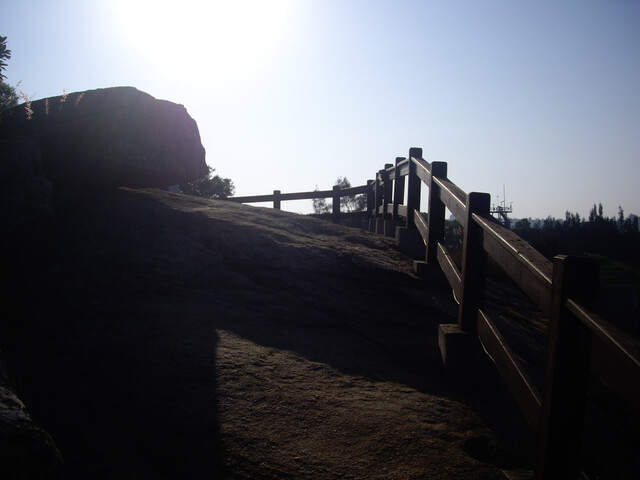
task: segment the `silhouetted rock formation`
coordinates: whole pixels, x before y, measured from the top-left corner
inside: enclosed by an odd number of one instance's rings
[[[35,420],[51,435],[65,462],[64,478],[152,478],[156,479],[199,478],[355,478],[504,478],[500,469],[485,459],[481,463],[461,448],[472,437],[490,435],[482,421],[460,402],[449,398],[442,382],[436,324],[455,320],[456,307],[448,290],[435,290],[414,276],[411,259],[400,254],[391,238],[301,215],[148,189],[113,189],[69,211],[57,210],[51,258],[22,277],[22,285],[13,280],[6,308],[19,307],[16,314],[0,320],[0,339],[20,397]]]
[[[58,478],[61,470],[62,462],[61,456],[49,434],[33,422],[21,400],[7,386],[7,372],[0,357],[0,474],[3,478],[38,479],[44,480]]]
[[[128,186],[133,187],[165,187],[194,180],[206,175],[205,151],[202,145],[197,125],[182,105],[157,99],[132,87],[116,87],[73,93],[32,102],[30,119],[25,106],[19,106],[3,114],[0,124],[0,136],[4,138],[20,135],[33,138],[41,148],[44,171],[57,188],[104,187]]]
[[[0,249],[3,254],[0,264],[5,280],[2,291],[8,298],[12,296],[16,286],[28,289],[27,279],[33,266],[41,262],[50,252],[46,245],[51,242],[50,233],[54,220],[51,183],[44,177],[38,145],[30,138],[0,139],[0,223],[3,233],[0,239]],[[9,374],[4,364],[0,348],[0,476],[8,478],[35,479],[57,478],[62,461],[59,453],[50,436],[33,421],[23,403],[10,388]],[[14,309],[7,309],[3,315],[0,335],[7,336],[14,317],[19,316]],[[30,302],[29,294],[22,301]],[[5,337],[3,345],[9,341]]]
[[[59,319],[55,308],[43,307],[37,292],[51,291],[46,295],[54,305],[62,301],[54,285],[40,285],[41,275],[47,271],[61,239],[60,232],[77,220],[72,207],[90,204],[115,186],[150,186],[163,187],[199,178],[207,173],[205,154],[195,122],[181,105],[158,100],[129,86],[75,93],[31,102],[30,111],[22,105],[3,113],[0,123],[0,224],[2,228],[0,247],[3,253],[0,265],[6,280],[1,293],[7,309],[0,323],[0,361],[4,352],[13,357],[20,348],[38,363],[47,360],[40,357],[40,345],[30,341],[18,347],[15,342],[19,331],[35,339],[42,338],[37,330],[50,331]],[[40,479],[60,477],[62,460],[52,439],[31,417],[26,407],[13,391],[16,387],[14,374],[0,362],[0,476],[4,478]],[[85,200],[88,193],[93,194],[91,201]]]
[[[0,139],[0,224],[3,228],[2,245],[11,249],[20,248],[32,255],[39,249],[32,245],[28,246],[24,242],[38,241],[38,237],[50,226],[54,216],[52,198],[52,185],[44,175],[41,163],[40,151],[37,144],[29,138]]]
[[[0,317],[0,350],[9,369],[0,364],[0,477],[25,479],[216,478],[399,478],[505,478],[483,447],[495,445],[485,425],[467,406],[448,396],[441,377],[436,325],[455,321],[456,307],[448,290],[426,285],[413,274],[412,259],[401,254],[390,238],[300,215],[151,189],[113,187],[168,186],[207,174],[197,126],[181,106],[157,100],[130,87],[83,92],[34,102],[29,120],[22,106],[9,112],[0,125],[0,162],[3,238],[0,266],[8,281],[0,291],[6,314]],[[464,441],[482,436],[470,444],[479,461],[460,448]]]

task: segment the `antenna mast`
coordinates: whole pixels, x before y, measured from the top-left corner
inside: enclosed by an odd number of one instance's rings
[[[503,199],[501,203],[499,199],[501,197],[497,195],[498,201],[497,205],[492,205],[490,212],[494,217],[497,213],[497,218],[506,228],[510,229],[511,221],[507,214],[513,213],[512,203],[514,202],[509,203],[509,206],[507,206],[505,185],[503,183]]]

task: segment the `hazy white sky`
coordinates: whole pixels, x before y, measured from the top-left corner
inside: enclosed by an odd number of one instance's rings
[[[331,188],[337,176],[347,176],[353,185],[363,184],[397,156],[406,156],[410,146],[422,146],[426,160],[448,161],[450,178],[464,190],[490,192],[493,204],[503,200],[503,184],[516,217],[563,217],[566,210],[586,215],[593,203],[602,202],[609,217],[622,205],[627,213],[640,213],[640,1],[435,1],[399,0],[197,1],[3,0],[0,6],[0,35],[6,36],[13,54],[6,72],[9,81],[36,99],[68,92],[123,85],[134,86],[154,96],[183,104],[198,123],[208,163],[235,183],[237,195],[265,194],[277,189],[288,192]],[[310,211],[311,202],[282,203],[285,210]]]

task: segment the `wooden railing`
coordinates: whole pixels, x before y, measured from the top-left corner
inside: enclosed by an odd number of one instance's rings
[[[284,201],[332,198],[332,211],[331,215],[335,220],[346,213],[340,211],[341,197],[358,195],[359,194],[367,194],[367,198],[371,197],[371,190],[373,183],[373,179],[365,185],[341,189],[339,185],[334,186],[332,190],[328,190],[291,193],[283,193],[279,190],[274,190],[272,194],[251,196],[233,197],[227,199],[235,202],[244,203],[252,203],[273,202],[273,209],[281,209],[281,202]],[[367,213],[356,212],[366,215]]]
[[[640,401],[640,343],[593,312],[599,284],[597,263],[589,258],[558,256],[551,262],[511,231],[499,224],[490,214],[490,195],[485,193],[466,193],[447,178],[447,163],[424,161],[421,148],[411,148],[408,158],[397,158],[395,164],[387,164],[368,185],[342,190],[321,191],[231,198],[243,202],[273,201],[277,209],[281,200],[333,197],[334,216],[339,214],[340,196],[367,193],[368,217],[375,226],[371,230],[382,231],[387,228],[397,228],[396,241],[415,235],[425,243],[425,265],[440,268],[449,282],[459,306],[457,325],[440,325],[439,341],[444,363],[456,358],[461,372],[474,360],[465,357],[474,345],[480,345],[493,361],[528,422],[537,434],[538,440],[535,474],[536,479],[578,478],[581,470],[580,455],[590,372],[594,372],[604,380],[604,384],[636,414]],[[547,353],[543,392],[538,389],[484,307],[485,283],[489,256],[502,269],[549,319]],[[464,232],[461,267],[457,266],[444,244],[445,212],[447,208],[462,226]],[[428,215],[426,220],[420,212],[422,182],[428,187]],[[382,230],[376,224],[386,225]]]

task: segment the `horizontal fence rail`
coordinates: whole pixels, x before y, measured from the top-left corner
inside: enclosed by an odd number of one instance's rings
[[[400,247],[413,241],[424,260],[421,264],[427,269],[434,266],[443,272],[459,305],[457,327],[441,328],[439,341],[445,365],[452,345],[472,346],[474,340],[491,359],[507,385],[527,421],[538,437],[537,463],[535,473],[536,479],[577,478],[580,474],[580,453],[589,375],[593,372],[600,376],[606,385],[636,413],[640,398],[640,342],[597,315],[590,306],[597,295],[598,281],[597,266],[592,259],[557,255],[552,263],[517,235],[497,222],[489,213],[490,195],[483,193],[466,193],[448,178],[446,162],[429,162],[422,158],[422,148],[411,148],[408,157],[397,157],[394,164],[386,164],[367,185],[342,189],[284,194],[277,190],[271,195],[229,198],[237,203],[273,202],[274,208],[280,208],[280,201],[322,198],[333,198],[333,220],[340,214],[340,198],[365,193],[371,231],[394,236]],[[484,307],[484,290],[488,258],[495,262],[549,319],[547,354],[543,392],[538,389]],[[445,213],[447,208],[463,228],[462,260],[459,268],[444,244]],[[422,184],[428,191],[426,218],[420,211]],[[449,335],[459,335],[469,340],[447,343]]]
[[[282,193],[278,190],[275,190],[273,194],[251,196],[233,197],[227,199],[239,203],[253,203],[272,202],[279,198],[282,201],[327,198],[332,198],[334,195],[334,190],[315,191],[291,193]],[[368,185],[363,185],[361,186],[351,187],[339,190],[340,197],[349,196],[368,193]]]
[[[479,339],[484,350],[491,358],[510,390],[530,426],[537,432],[539,440],[536,471],[536,479],[577,478],[580,472],[580,450],[589,371],[593,371],[602,376],[606,385],[635,412],[640,398],[640,342],[615,327],[589,310],[588,305],[596,296],[594,275],[574,274],[571,269],[582,271],[589,259],[559,256],[552,263],[513,232],[498,223],[488,212],[488,194],[466,193],[447,178],[447,166],[442,162],[430,163],[423,159],[421,149],[411,148],[408,158],[385,167],[384,172],[376,177],[376,182],[406,182],[408,187],[406,207],[402,206],[403,198],[388,193],[394,190],[376,185],[374,191],[383,197],[376,200],[375,216],[382,220],[391,210],[403,220],[397,224],[403,229],[415,231],[425,245],[425,264],[437,264],[446,277],[459,304],[458,330]],[[550,320],[544,392],[539,391],[483,306],[486,264],[489,257],[496,263]],[[444,217],[446,207],[464,229],[462,266],[460,270],[444,245]],[[419,211],[421,183],[428,187],[429,197],[427,219]]]
[[[332,198],[332,213],[322,214],[328,216],[332,216],[336,222],[341,216],[346,214],[340,211],[340,204],[342,197],[349,197],[361,194],[367,195],[367,198],[371,197],[371,191],[373,180],[365,185],[345,188],[340,188],[340,186],[334,186],[332,190],[327,190],[290,193],[283,193],[279,190],[274,190],[272,194],[250,196],[232,197],[228,198],[228,200],[239,203],[256,203],[273,202],[273,209],[281,209],[281,202],[285,201]],[[347,212],[346,215],[366,215],[369,213],[365,210],[364,212]]]

